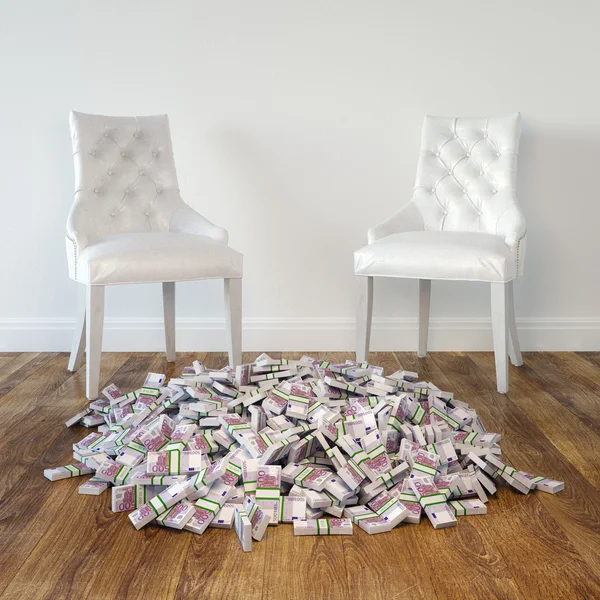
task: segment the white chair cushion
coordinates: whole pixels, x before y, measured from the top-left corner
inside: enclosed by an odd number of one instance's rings
[[[110,235],[96,239],[81,252],[77,260],[77,280],[83,283],[97,285],[105,285],[210,279],[215,278],[242,278],[243,255],[224,244],[205,236],[184,233],[162,232],[152,233],[133,233]]]
[[[505,282],[516,278],[516,262],[512,253],[501,237],[492,234],[472,232],[418,231],[391,234],[354,252],[356,275],[430,279],[467,280],[493,282]]]

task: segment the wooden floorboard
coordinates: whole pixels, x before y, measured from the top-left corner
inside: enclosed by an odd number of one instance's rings
[[[457,528],[434,532],[425,518],[419,526],[404,525],[385,535],[369,536],[357,527],[352,537],[294,537],[291,526],[272,527],[250,555],[242,552],[234,532],[210,529],[202,536],[150,526],[136,533],[125,514],[112,514],[108,492],[99,497],[79,496],[76,488],[85,478],[49,483],[43,476],[42,469],[70,462],[73,443],[89,432],[82,427],[64,428],[64,421],[85,406],[85,367],[72,374],[66,370],[68,355],[59,353],[0,353],[0,598],[75,598],[79,599],[164,598],[243,598],[247,600],[301,598],[413,599],[490,598],[600,598],[600,353],[525,353],[523,368],[510,367],[510,392],[505,396],[497,394],[492,353],[434,353],[420,360],[414,353],[371,353],[370,360],[390,373],[400,368],[411,369],[475,407],[489,429],[503,434],[502,447],[506,459],[516,467],[566,481],[566,490],[556,495],[537,493],[525,497],[503,486],[489,502],[487,515],[461,518]],[[149,369],[174,376],[197,357],[213,369],[227,364],[226,353],[180,354],[172,365],[160,353],[104,354],[102,360],[101,384],[113,381],[124,390],[138,388]],[[305,353],[336,362],[354,358],[352,353],[310,352],[302,353],[270,353],[274,357],[298,358]],[[259,353],[244,353],[244,361],[254,360]]]

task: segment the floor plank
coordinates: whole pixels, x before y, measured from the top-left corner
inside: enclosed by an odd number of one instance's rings
[[[45,385],[36,384],[31,390],[24,390],[25,397],[32,405],[21,421],[23,425],[1,437],[0,463],[0,498],[0,592],[8,585],[38,542],[52,524],[56,515],[61,514],[66,503],[73,495],[81,480],[67,480],[51,483],[42,476],[44,469],[72,462],[72,445],[89,431],[82,427],[65,428],[64,421],[86,403],[85,396],[78,398],[71,385],[72,380],[68,379],[56,388],[51,396],[56,402],[40,409],[35,408],[39,399],[52,385],[52,379]],[[110,378],[120,379],[118,369],[128,359],[126,354],[109,354],[103,357],[100,381],[105,382]],[[56,545],[56,539],[49,537],[48,541]],[[63,377],[56,377],[54,381],[60,381]],[[60,402],[67,397],[69,403]],[[64,368],[68,359],[64,356]]]
[[[513,405],[521,411],[557,449],[596,489],[600,494],[600,460],[599,462],[600,437],[579,420],[575,414],[564,406],[519,368],[511,368],[510,390],[508,396]],[[495,365],[492,353],[472,353],[470,359],[480,372],[490,381],[495,378]]]
[[[507,395],[498,394],[495,390],[495,382],[478,369],[479,353],[472,353],[468,356],[458,353],[433,353],[433,361],[438,369],[434,374],[437,380],[446,379],[448,388],[454,390],[457,396],[476,408],[488,429],[503,433],[502,444],[503,454],[514,467],[531,472],[542,474],[565,481],[566,487],[565,491],[555,495],[540,493],[531,496],[531,500],[514,495],[520,500],[540,504],[530,518],[543,511],[544,523],[556,522],[552,537],[547,535],[545,546],[557,546],[558,539],[564,547],[568,547],[570,555],[577,556],[579,565],[591,572],[587,579],[592,589],[599,585],[597,576],[593,576],[595,565],[600,564],[600,526],[597,519],[600,514],[600,503],[593,487],[556,448],[535,425],[511,400],[515,393],[512,380],[513,391]],[[507,560],[511,561],[512,572],[533,555],[538,562],[538,567],[542,568],[544,555],[537,555],[534,548],[519,556],[506,551]],[[562,589],[561,578],[552,567],[548,565],[546,577],[556,589]],[[576,583],[571,581],[573,594],[577,593]],[[521,579],[516,577],[522,590],[524,585]]]
[[[534,382],[572,413],[585,425],[597,435],[600,435],[600,369],[576,354],[571,352],[532,352],[526,354],[527,361],[519,370],[521,375]]]
[[[3,369],[0,375],[0,406],[2,403],[2,398],[7,394],[15,387],[26,380],[41,367],[57,355],[57,353],[24,353],[14,361],[11,361],[6,370]]]
[[[325,600],[335,600],[349,597],[348,586],[342,536],[321,537],[313,536],[293,536],[293,527],[280,525],[273,531],[269,529],[267,543],[262,597],[266,600],[281,600],[281,598],[321,598]]]
[[[383,366],[388,374],[400,368],[413,370],[477,408],[487,426],[502,433],[504,456],[517,467],[565,480],[567,490],[555,496],[539,493],[525,497],[503,487],[488,505],[489,515],[461,518],[458,527],[435,532],[425,518],[419,526],[405,525],[386,535],[369,536],[356,527],[353,537],[294,537],[291,526],[270,527],[264,542],[255,543],[252,554],[242,552],[235,532],[211,529],[202,536],[150,526],[136,533],[125,515],[111,513],[108,493],[99,497],[77,496],[77,487],[85,478],[50,483],[42,477],[43,469],[69,460],[72,444],[88,432],[83,427],[65,428],[63,422],[85,404],[85,367],[73,374],[66,372],[67,354],[0,354],[0,592],[3,598],[240,598],[416,598],[600,598],[600,504],[598,492],[600,353],[526,353],[524,369],[511,369],[511,391],[506,397],[496,393],[491,353],[435,353],[421,360],[411,353],[371,353],[371,362]],[[126,390],[138,387],[150,369],[175,377],[197,357],[212,369],[227,364],[226,353],[178,353],[175,363],[167,363],[163,353],[104,354],[102,358],[102,383],[113,381]],[[355,359],[352,352],[268,353],[273,357],[298,358],[305,354],[338,363]],[[259,353],[243,353],[244,361],[254,360]]]

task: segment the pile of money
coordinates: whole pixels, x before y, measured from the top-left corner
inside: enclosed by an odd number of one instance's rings
[[[384,376],[383,368],[366,363],[332,364],[307,355],[298,360],[274,359],[263,353],[251,364],[211,371],[197,360],[177,377],[169,379],[164,375],[150,372],[139,389],[125,392],[111,383],[97,399],[66,422],[66,426],[98,427],[74,445],[72,463],[43,471],[46,478],[55,481],[89,474],[93,476],[78,487],[78,494],[101,495],[111,488],[109,505],[114,513],[126,512],[136,530],[152,524],[201,535],[209,528],[235,529],[243,551],[252,551],[252,543],[265,539],[270,528],[293,523],[294,535],[353,535],[354,524],[371,536],[420,522],[423,514],[435,529],[455,526],[462,517],[487,514],[487,502],[502,484],[523,494],[539,491],[554,494],[564,489],[564,483],[516,469],[501,455],[501,433],[488,432],[474,409],[432,383],[419,380],[418,373],[399,371]]]

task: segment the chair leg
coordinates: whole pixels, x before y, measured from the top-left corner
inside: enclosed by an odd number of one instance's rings
[[[85,288],[78,285],[78,297],[77,316],[74,333],[71,352],[67,369],[71,372],[75,372],[81,367],[85,350],[86,338],[86,307]]]
[[[509,356],[511,361],[514,366],[522,366],[523,362],[518,335],[514,307],[513,281],[511,281],[507,284],[508,292],[508,318],[509,340]]]
[[[241,364],[241,348],[242,326],[242,278],[231,278],[229,279],[224,279],[224,286],[225,306],[228,347],[229,363],[231,367],[235,367]]]
[[[356,327],[356,361],[363,362],[368,360],[372,321],[373,295],[373,277],[367,276],[357,276],[358,295],[357,300]]]
[[[491,312],[493,335],[496,368],[497,384],[498,393],[507,393],[508,389],[508,288],[507,284],[501,283],[491,283]]]
[[[166,357],[168,362],[174,362],[176,357],[176,346],[175,315],[175,282],[162,282],[163,300],[164,326],[165,333]]]
[[[104,316],[104,286],[87,285],[86,319],[87,354],[86,375],[86,395],[89,400],[93,400],[98,397],[101,357]]]
[[[419,279],[419,309],[418,318],[419,322],[418,355],[420,357],[425,357],[427,352],[427,346],[429,322],[431,286],[431,280],[425,279]]]

